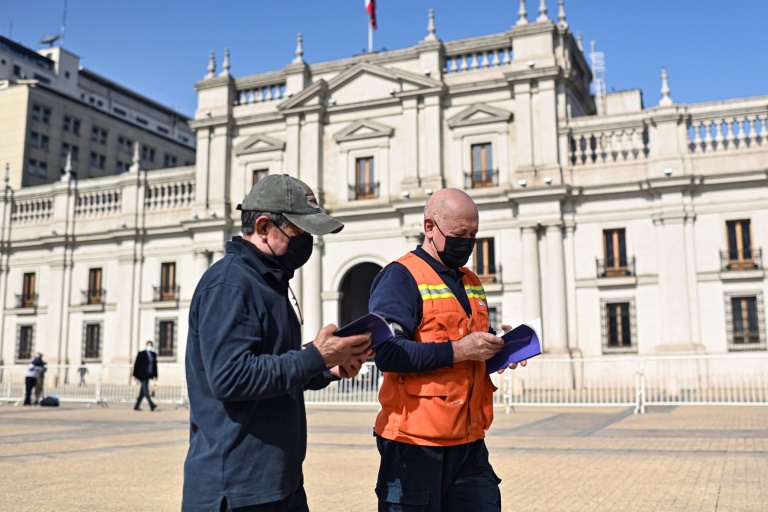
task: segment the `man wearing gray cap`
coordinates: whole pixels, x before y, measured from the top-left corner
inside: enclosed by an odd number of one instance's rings
[[[333,335],[337,326],[329,325],[320,330],[314,340],[301,349],[301,322],[289,302],[289,282],[296,270],[307,262],[313,250],[313,236],[339,232],[344,225],[323,212],[309,186],[287,175],[271,175],[259,180],[240,205],[243,236],[226,243],[226,256],[206,270],[194,293],[190,308],[186,368],[190,407],[190,445],[184,468],[183,511],[225,511],[302,512],[309,511],[303,485],[302,463],[306,453],[306,417],[303,396],[304,389],[319,389],[340,378],[354,377],[370,354],[370,334],[340,338]]]

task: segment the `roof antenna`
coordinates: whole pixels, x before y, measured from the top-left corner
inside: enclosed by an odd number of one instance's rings
[[[66,24],[67,6],[67,0],[64,0],[63,16],[62,21],[61,31],[60,33],[61,37],[60,46],[63,46],[65,33]]]
[[[64,45],[63,44],[66,24],[67,0],[64,0],[64,7],[62,23],[61,29],[59,34],[49,35],[40,40],[40,44],[48,44],[52,48],[55,42],[60,40],[60,46]]]

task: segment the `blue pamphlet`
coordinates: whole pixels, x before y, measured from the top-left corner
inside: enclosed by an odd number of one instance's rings
[[[372,332],[371,347],[373,349],[380,344],[393,338],[394,336],[394,330],[388,322],[378,314],[370,313],[338,329],[333,335],[343,337]]]
[[[519,362],[541,354],[541,319],[538,318],[530,322],[522,324],[501,336],[505,341],[504,347],[496,354],[486,361],[486,373],[490,374],[508,366],[509,364]]]

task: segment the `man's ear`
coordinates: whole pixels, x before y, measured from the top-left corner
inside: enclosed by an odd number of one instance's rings
[[[425,218],[423,223],[425,235],[428,239],[432,237],[432,232],[434,229],[435,224],[433,219],[429,218]]]
[[[265,239],[267,235],[271,220],[266,216],[261,216],[256,219],[255,226],[255,230],[254,234]]]

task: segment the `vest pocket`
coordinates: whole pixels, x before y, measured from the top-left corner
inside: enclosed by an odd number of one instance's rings
[[[470,373],[461,367],[408,375],[404,379],[401,389],[403,411],[399,429],[402,433],[417,437],[438,440],[450,440],[464,438],[467,433],[467,424],[468,398],[470,386]]]

